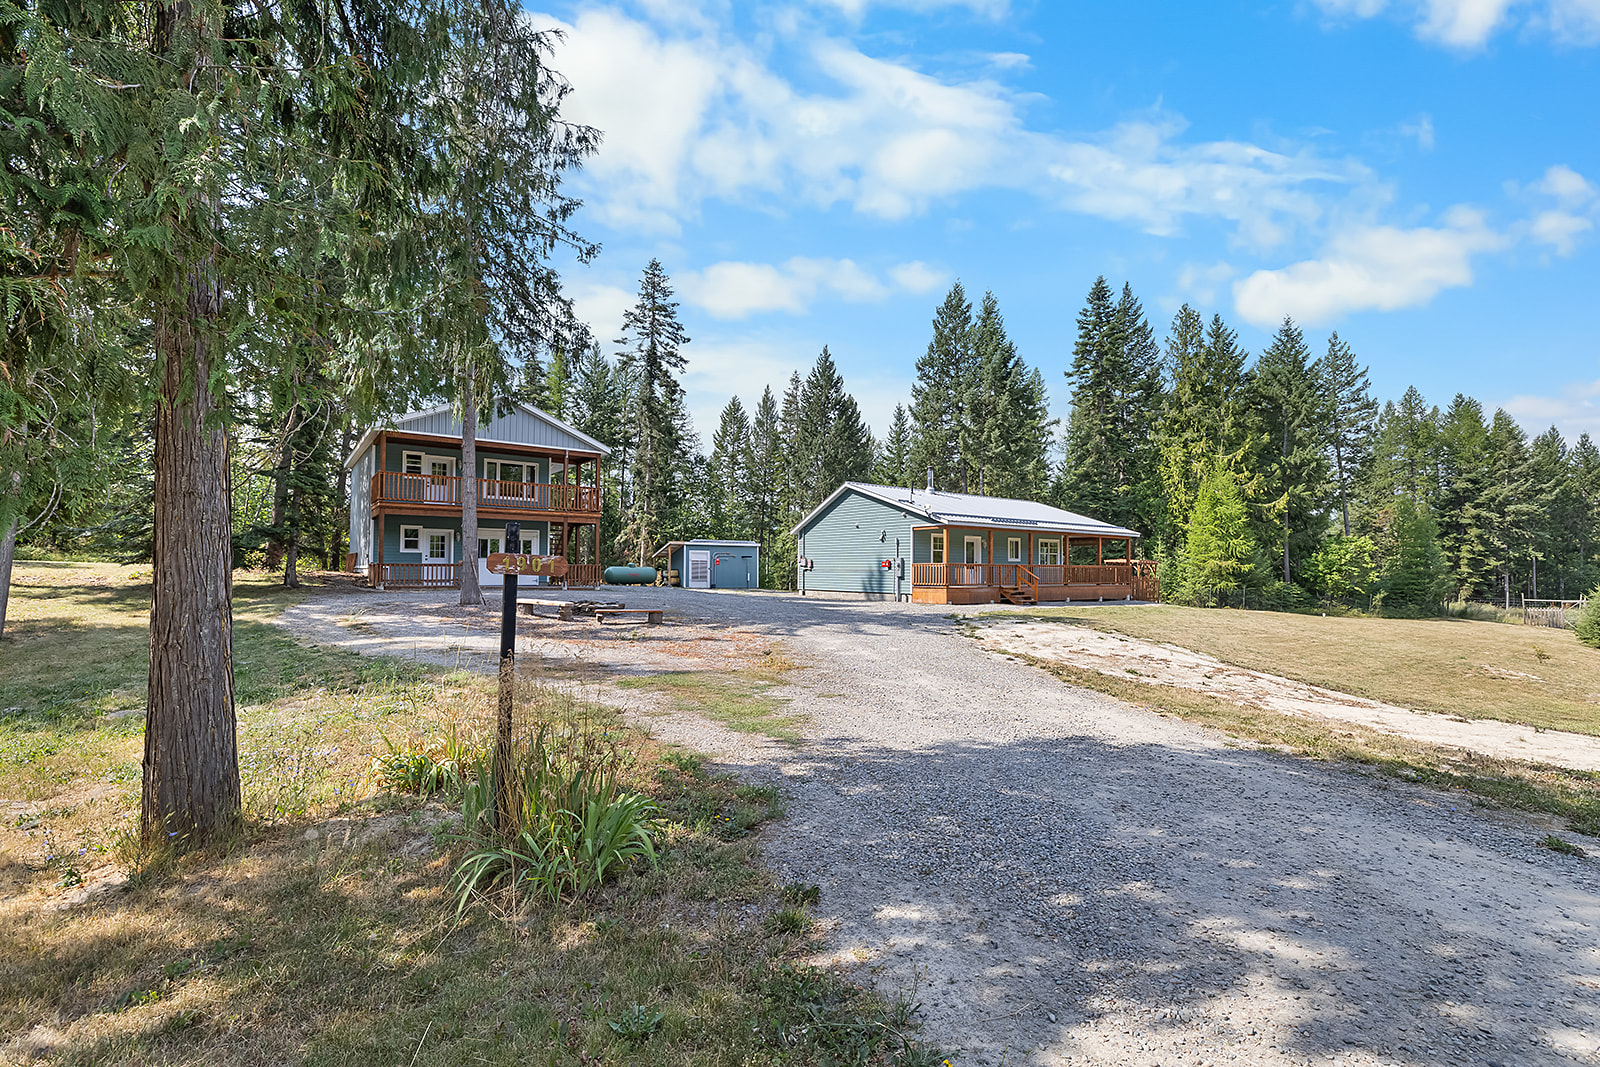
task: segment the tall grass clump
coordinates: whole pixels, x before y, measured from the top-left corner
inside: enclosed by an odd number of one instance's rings
[[[458,918],[473,900],[495,892],[505,893],[513,907],[526,901],[585,896],[613,875],[641,860],[655,863],[656,805],[646,797],[622,789],[622,773],[628,757],[610,732],[591,720],[543,721],[516,741],[511,758],[509,818],[497,819],[494,761],[482,760],[462,790],[464,832],[478,847],[457,867],[454,876]]]

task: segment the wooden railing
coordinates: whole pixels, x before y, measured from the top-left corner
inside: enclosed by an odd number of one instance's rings
[[[460,564],[418,563],[371,563],[368,569],[369,586],[391,589],[426,588],[457,588],[460,582]],[[569,564],[565,578],[549,579],[549,585],[570,588],[594,588],[600,584],[602,568],[599,564]]]
[[[460,564],[428,563],[371,563],[368,570],[369,584],[375,588],[381,586],[388,589],[413,588],[454,588],[460,585]]]
[[[1155,561],[1138,561],[1093,565],[959,564],[913,563],[912,586],[975,587],[1005,587],[1014,589],[1024,585],[1031,587],[1037,600],[1039,586],[1132,586],[1137,599],[1158,599],[1159,586],[1155,577]]]
[[[478,478],[477,483],[478,502],[480,506],[493,509],[595,514],[601,511],[599,487],[497,480]],[[463,479],[455,476],[441,476],[385,471],[374,475],[372,481],[372,504],[415,503],[460,506]]]

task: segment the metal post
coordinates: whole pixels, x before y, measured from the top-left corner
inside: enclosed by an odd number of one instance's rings
[[[508,836],[516,829],[516,816],[513,810],[512,758],[515,666],[514,662],[518,575],[512,567],[503,576],[502,610],[498,697],[498,725],[495,755],[496,829],[503,836]],[[520,551],[520,522],[513,521],[506,524],[502,549]]]

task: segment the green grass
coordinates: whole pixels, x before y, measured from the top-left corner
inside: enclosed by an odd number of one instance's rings
[[[641,689],[663,694],[696,712],[739,731],[760,734],[790,743],[797,743],[800,738],[798,728],[805,720],[805,716],[793,710],[789,701],[773,693],[782,683],[782,674],[775,672],[728,672],[687,671],[629,677],[615,682],[624,689]]]
[[[1408,708],[1600,736],[1600,651],[1581,645],[1570,631],[1454,619],[1388,619],[1156,605],[1147,607],[1076,605],[1005,616],[1054,620],[1166,643],[1209,654],[1229,663]]]
[[[28,804],[0,827],[0,1047],[60,1064],[663,1064],[934,1064],[939,1057],[915,1042],[912,1004],[879,997],[800,962],[812,949],[804,907],[777,885],[758,857],[758,830],[783,811],[777,792],[709,773],[700,756],[663,747],[598,705],[587,708],[626,749],[627,788],[651,796],[664,819],[657,866],[638,866],[584,898],[499,911],[493,898],[472,907],[457,925],[449,874],[464,853],[460,812],[440,802],[376,791],[366,770],[389,745],[438,746],[445,737],[486,732],[493,708],[493,680],[296,645],[269,621],[294,596],[246,579],[238,587],[239,728],[247,815],[242,831],[220,848],[181,856],[137,856],[128,831],[137,812],[142,715],[143,681],[148,591],[134,568],[26,564],[17,640],[0,643],[0,692],[11,710],[0,722],[0,800]],[[760,695],[776,681],[735,678],[725,690],[671,681],[662,691],[733,703],[754,699],[749,721],[785,720],[780,701]],[[577,697],[541,682],[535,666],[518,691],[523,720],[562,714]],[[127,886],[63,908],[67,894],[114,879],[130,858],[141,865]]]

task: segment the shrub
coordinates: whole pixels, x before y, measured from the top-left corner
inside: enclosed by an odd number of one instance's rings
[[[511,826],[495,827],[495,769],[485,760],[464,785],[462,807],[465,832],[482,845],[459,865],[454,876],[459,916],[474,898],[497,888],[508,891],[514,904],[523,897],[551,900],[588,894],[609,876],[639,859],[655,862],[655,804],[645,797],[619,789],[622,756],[604,734],[584,725],[560,726],[544,723],[513,752]]]
[[[1573,628],[1579,640],[1585,644],[1594,647],[1600,647],[1600,586],[1591,592],[1573,624]]]

